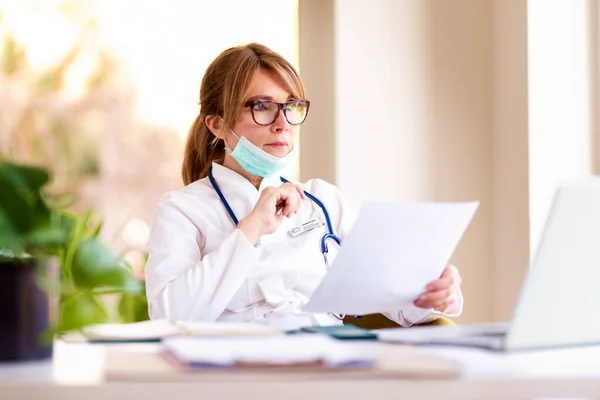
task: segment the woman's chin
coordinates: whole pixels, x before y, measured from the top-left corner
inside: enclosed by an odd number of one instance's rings
[[[285,157],[290,151],[289,146],[267,146],[269,145],[265,146],[263,150],[269,154],[276,157],[281,158]]]

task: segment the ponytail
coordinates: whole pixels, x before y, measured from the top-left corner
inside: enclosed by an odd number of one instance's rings
[[[199,179],[206,177],[213,161],[222,162],[224,158],[225,153],[223,140],[216,138],[210,131],[206,125],[201,112],[196,118],[190,130],[185,147],[184,158],[182,166],[182,179],[185,186]]]

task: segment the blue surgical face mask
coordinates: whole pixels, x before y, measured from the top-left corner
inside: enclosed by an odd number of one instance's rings
[[[281,158],[272,155],[257,147],[244,137],[239,138],[232,130],[231,132],[238,138],[238,143],[233,151],[225,141],[225,149],[247,172],[253,175],[268,178],[276,174],[285,168],[293,158],[295,150],[294,148],[285,156]]]

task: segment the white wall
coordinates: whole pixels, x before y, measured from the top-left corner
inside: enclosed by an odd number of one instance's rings
[[[452,259],[461,269],[464,279],[463,288],[467,301],[462,320],[491,320],[491,285],[492,251],[491,247],[492,189],[492,3],[488,1],[468,0],[445,2],[430,0],[383,0],[367,2],[356,0],[334,0],[334,66],[335,112],[329,115],[335,127],[335,182],[355,206],[369,199],[396,201],[431,200],[444,201],[480,200],[481,206]],[[320,120],[313,120],[313,128],[303,127],[303,137],[323,134],[317,130],[321,124],[331,124],[323,114]],[[317,50],[301,47],[300,60],[302,71],[306,62],[320,63],[313,55]],[[321,85],[310,93],[311,99],[327,98],[327,94]],[[300,42],[307,33],[302,31],[303,21],[311,17],[301,7],[300,12]],[[311,170],[316,171],[321,160],[311,158]],[[315,151],[302,142],[302,152]]]
[[[299,44],[299,53],[304,56],[299,58],[299,70],[311,101],[309,116],[300,129],[300,179],[304,181],[314,178],[320,178],[331,182],[335,182],[336,148],[335,136],[336,128],[336,121],[334,115],[335,94],[334,77],[335,73],[334,2],[330,0],[303,0],[298,2],[299,26],[300,37]]]
[[[529,160],[527,38],[527,0],[493,0],[494,27],[493,54],[493,124],[494,128],[492,150],[490,156],[493,160],[493,217],[491,226],[493,255],[492,274],[488,277],[492,283],[491,295],[493,306],[492,315],[495,320],[505,321],[510,319],[529,259]]]
[[[539,239],[556,186],[562,179],[587,175],[593,172],[592,147],[594,125],[592,110],[592,77],[593,57],[597,50],[590,47],[592,28],[590,23],[592,0],[529,0],[528,6],[529,86],[529,147],[531,236],[532,256]]]
[[[312,64],[313,72],[322,64],[326,73],[335,79],[329,84],[322,80],[311,88],[310,98],[332,102],[330,90],[334,90],[334,112],[320,114],[302,134],[320,136],[319,126],[333,126],[336,134],[327,146],[334,146],[327,163],[316,157],[301,165],[301,174],[309,168],[313,177],[322,169],[329,173],[334,159],[334,181],[356,206],[367,199],[398,201],[427,200],[442,201],[479,200],[482,205],[452,259],[459,266],[464,279],[465,311],[459,322],[509,320],[557,181],[563,177],[600,172],[600,134],[598,128],[598,6],[594,0],[320,0],[300,1],[300,41],[309,34],[301,28],[316,18],[311,11],[316,3],[329,5],[328,17],[319,16],[319,23],[333,26],[333,42],[322,41],[334,50],[323,65],[316,56],[324,53],[319,41],[301,48],[300,65]],[[303,142],[303,151],[310,151],[320,144]]]

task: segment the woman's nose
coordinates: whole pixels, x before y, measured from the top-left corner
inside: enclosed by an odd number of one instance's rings
[[[278,117],[272,125],[272,128],[276,131],[286,131],[288,130],[290,125],[285,116],[283,110],[280,110]]]

